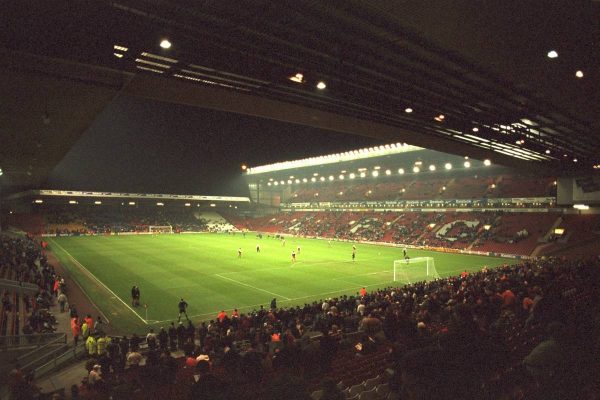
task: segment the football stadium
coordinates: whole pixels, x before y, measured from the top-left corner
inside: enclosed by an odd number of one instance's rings
[[[600,173],[598,21],[600,4],[471,3],[341,2],[186,2],[134,0],[87,2],[50,1],[8,4],[0,19],[8,34],[0,40],[2,104],[0,115],[0,386],[0,399],[269,399],[342,400],[511,399],[598,399],[600,388]]]

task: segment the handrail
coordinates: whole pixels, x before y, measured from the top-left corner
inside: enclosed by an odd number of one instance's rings
[[[4,336],[0,336],[0,350],[6,350],[10,348],[14,348],[34,346],[44,345],[55,340],[59,338],[63,338],[66,343],[66,333],[38,333],[36,334],[28,334]],[[38,351],[37,349],[34,351]]]
[[[40,334],[43,335],[56,335],[56,338],[39,347],[18,357],[17,360],[20,364],[24,364],[24,360],[29,357],[33,355],[38,355],[42,352],[47,348],[58,343],[67,344],[66,333],[52,333],[50,334]]]
[[[11,289],[20,291],[22,293],[24,292],[30,294],[34,294],[39,291],[39,287],[34,284],[26,282],[22,282],[14,280],[4,279],[0,279],[0,288],[5,289]]]

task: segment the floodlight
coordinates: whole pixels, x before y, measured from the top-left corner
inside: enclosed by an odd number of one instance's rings
[[[314,177],[312,177],[311,180],[311,182],[316,182],[316,178]]]
[[[365,172],[361,172],[360,175],[361,178],[365,178],[366,175]]]
[[[43,200],[39,199],[37,199],[33,202],[37,204],[42,204],[43,202]]]
[[[216,207],[216,204],[215,203],[211,203],[210,206],[211,207]]]
[[[325,82],[321,81],[319,81],[316,86],[319,90],[322,90],[326,88],[326,86]]]
[[[340,174],[339,177],[340,180],[344,180],[345,178],[346,177],[342,174]]]
[[[473,132],[477,132],[480,130],[476,127],[473,127],[472,130]]]
[[[169,49],[171,46],[172,45],[170,41],[166,39],[163,39],[160,43],[160,47],[164,49]]]
[[[413,111],[413,109],[409,107],[405,109],[405,112],[408,113],[412,113]]]
[[[379,176],[379,172],[376,170],[375,169],[372,173],[373,178],[374,177],[378,177]]]
[[[386,175],[389,176],[391,175],[391,170],[387,169],[385,172]]]
[[[123,58],[123,54],[119,53],[113,53],[115,57],[119,58]]]
[[[156,205],[159,206],[164,206],[164,203],[160,202],[157,202]]]
[[[545,152],[546,154],[550,154],[551,152],[548,148]]]
[[[94,201],[94,204],[96,205],[100,205],[103,203],[100,201]]]
[[[471,164],[469,161],[465,161],[463,165],[464,165],[465,168],[470,168]]]
[[[552,50],[548,52],[547,55],[548,58],[556,58],[558,57],[558,53],[554,50]]]
[[[451,170],[452,168],[452,164],[450,163],[446,163],[444,167],[445,167],[446,170]]]
[[[350,179],[355,179],[356,175],[354,173],[350,173],[349,176]]]
[[[489,166],[491,165],[491,161],[489,159],[485,159],[483,163],[484,163],[485,166]]]
[[[413,167],[413,172],[416,173],[420,172],[420,168],[418,166],[414,166],[416,167]]]
[[[184,206],[186,207],[190,207],[191,205],[191,203],[185,203]]]
[[[247,170],[247,167],[244,163],[243,165],[242,163],[241,168],[243,171]]]
[[[573,160],[574,163],[577,163],[578,161],[577,157],[576,159],[575,157]]]
[[[402,175],[402,174],[406,173],[405,172],[403,168],[399,168],[398,171],[398,173]]]
[[[429,170],[433,172],[434,171],[436,170],[436,166],[434,165],[430,165],[429,168]]]
[[[575,74],[577,78],[583,78],[584,75],[582,71],[581,70],[577,70]]]
[[[274,186],[278,186],[279,183],[276,181],[272,184],[274,184]]]
[[[332,175],[329,176],[329,181],[334,181],[334,176]]]
[[[135,205],[136,203],[132,201],[133,202],[129,202],[128,205]]]
[[[302,181],[303,183],[307,183],[308,181],[308,179],[307,178],[303,178]]]
[[[281,180],[280,183],[282,185],[286,184],[285,183],[285,181]]]
[[[325,181],[325,177],[321,176],[320,179],[321,182],[324,182]]]
[[[288,78],[290,80],[299,83],[303,83],[304,78],[302,73],[296,73],[296,74]]]
[[[128,48],[120,45],[116,45],[116,44],[113,46],[114,50],[122,51],[124,52],[128,51]]]
[[[71,200],[67,203],[72,204],[77,204],[77,201],[73,200]]]

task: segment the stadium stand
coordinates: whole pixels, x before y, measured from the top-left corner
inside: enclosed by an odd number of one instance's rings
[[[598,260],[573,261],[551,258],[424,283],[379,289],[364,296],[344,296],[295,307],[269,310],[261,307],[248,314],[220,315],[196,328],[191,323],[170,333],[161,331],[140,350],[138,336],[113,338],[86,363],[90,375],[73,391],[82,399],[126,396],[131,399],[165,398],[184,399],[206,398],[271,399],[286,393],[280,382],[284,382],[295,391],[289,398],[308,399],[323,398],[324,392],[341,392],[348,398],[371,399],[396,399],[401,391],[417,398],[434,398],[437,392],[449,399],[512,398],[517,392],[526,399],[569,398],[592,399],[599,385],[593,377],[599,361],[597,302],[600,265]],[[92,370],[100,364],[101,379],[97,380]],[[174,356],[171,352],[177,348],[184,356]],[[358,312],[358,304],[364,305],[364,315]]]

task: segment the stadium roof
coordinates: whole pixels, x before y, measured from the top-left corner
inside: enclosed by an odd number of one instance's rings
[[[4,90],[1,135],[9,139],[0,151],[0,167],[17,183],[30,186],[41,181],[117,92],[154,99],[242,113],[374,137],[390,142],[401,142],[515,166],[591,173],[600,160],[598,52],[600,2],[555,2],[543,4],[513,0],[481,3],[459,0],[451,2],[349,1],[336,3],[307,0],[288,1],[186,2],[145,0],[123,0],[116,2],[75,2],[53,0],[44,2],[14,2],[4,6],[1,23],[4,28],[0,86]],[[168,50],[160,47],[165,38],[172,44]],[[557,59],[546,56],[556,50]]]

